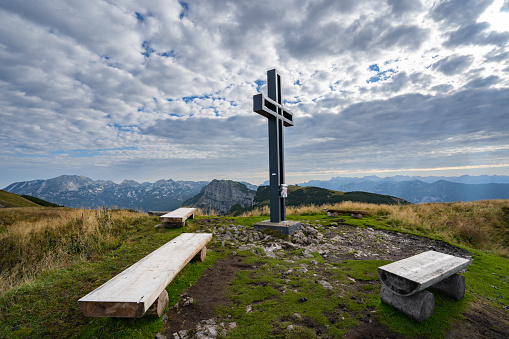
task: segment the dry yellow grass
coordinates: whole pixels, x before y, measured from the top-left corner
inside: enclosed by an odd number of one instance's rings
[[[11,209],[1,209],[0,215],[0,292],[5,291],[15,286],[29,281],[46,271],[66,266],[80,261],[86,258],[93,258],[107,250],[119,246],[119,236],[132,224],[128,222],[141,217],[140,214],[123,210],[114,211],[102,210],[39,208],[13,208]]]
[[[485,200],[485,201],[404,205],[381,205],[346,201],[339,204],[316,206],[287,207],[287,215],[323,214],[323,209],[338,209],[367,210],[379,220],[394,228],[426,235],[433,235],[449,242],[484,250],[490,250],[505,257],[509,257],[509,200]],[[257,209],[240,215],[246,217],[251,216],[270,215],[269,207],[264,205],[263,209]]]

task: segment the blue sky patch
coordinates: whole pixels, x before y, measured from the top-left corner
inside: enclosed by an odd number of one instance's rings
[[[143,41],[142,46],[142,47],[145,51],[142,53],[141,54],[146,57],[148,58],[150,55],[151,54],[155,52],[155,50],[154,49],[150,47],[150,42],[148,41]]]
[[[266,83],[266,81],[260,80],[255,80],[256,85],[257,85],[256,89],[259,93],[260,92],[260,88]]]
[[[368,68],[372,71],[380,72],[379,71],[379,66],[376,64],[372,64],[374,65],[370,65]]]
[[[388,79],[393,75],[397,73],[398,72],[393,69],[391,69],[381,72],[380,72],[378,67],[377,65],[374,65],[370,66],[370,70],[372,66],[377,66],[376,69],[372,69],[373,71],[377,71],[377,75],[373,76],[365,82],[369,83],[367,84],[381,81],[384,81]]]
[[[136,19],[140,22],[144,22],[144,18],[143,15],[137,12],[134,14],[136,15]]]
[[[181,19],[182,20],[187,14],[189,10],[189,4],[185,2],[181,1],[178,3],[181,5],[182,9],[181,13],[180,11],[179,19]]]

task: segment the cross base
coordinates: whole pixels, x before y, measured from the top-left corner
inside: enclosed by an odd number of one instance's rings
[[[286,235],[290,235],[297,231],[301,229],[301,221],[293,221],[289,220],[278,222],[271,222],[270,220],[267,220],[254,224],[254,230],[263,230],[267,228],[274,230]]]

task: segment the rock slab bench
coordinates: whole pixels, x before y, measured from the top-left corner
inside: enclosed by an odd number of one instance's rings
[[[382,285],[380,297],[383,302],[393,306],[407,315],[419,322],[423,322],[433,314],[435,302],[433,294],[425,289],[430,288],[437,290],[457,300],[463,298],[465,290],[465,278],[457,273],[464,269],[471,264],[471,260],[458,257],[434,251],[429,251],[379,267],[378,272]]]
[[[164,214],[159,217],[159,221],[163,223],[164,227],[171,228],[185,227],[185,221],[189,218],[193,219],[195,214],[196,208],[178,208],[178,209],[168,213]]]
[[[165,288],[176,276],[193,258],[205,260],[206,254],[206,245],[212,238],[212,233],[184,233],[165,244],[85,296],[78,300],[79,307],[84,315],[90,317],[117,317],[138,318],[146,314],[161,316],[168,303],[168,295]]]

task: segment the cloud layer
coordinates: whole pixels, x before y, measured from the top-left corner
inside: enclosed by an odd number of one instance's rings
[[[287,178],[289,182],[334,175],[446,168],[494,168],[507,174],[509,161],[509,52],[508,1],[499,0],[458,0],[430,1],[359,0],[215,1],[48,1],[0,1],[0,91],[1,187],[17,181],[80,173],[96,178],[150,180],[165,178],[197,180],[219,178],[244,179],[258,184],[266,180],[268,167],[266,119],[252,112],[252,95],[265,90],[266,70],[276,67],[283,76],[283,93],[286,106],[294,113],[295,126],[286,129]]]

